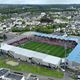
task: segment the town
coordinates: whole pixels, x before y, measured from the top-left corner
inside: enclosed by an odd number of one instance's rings
[[[58,5],[60,4],[52,5],[20,5],[16,4],[12,5],[8,4],[1,4],[0,7],[0,80],[80,80],[80,5],[78,4],[69,4],[71,5],[66,4]]]

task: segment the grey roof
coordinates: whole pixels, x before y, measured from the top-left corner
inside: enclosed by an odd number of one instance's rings
[[[16,37],[13,39],[6,41],[5,43],[9,44],[14,42],[17,41],[18,41],[26,37],[24,34],[24,36],[22,35],[17,37]]]
[[[56,35],[43,33],[38,32],[34,32],[30,31],[32,32],[27,32],[23,33],[23,37],[24,36],[28,35],[26,34],[30,35],[34,35],[43,37],[54,38],[58,39],[67,40],[76,41],[77,43],[80,42],[80,37],[76,36],[68,36],[62,35],[64,36],[60,35]]]
[[[0,80],[6,80],[1,78],[0,78]]]
[[[0,72],[0,76],[2,76],[6,74],[9,70],[3,69],[1,69]]]
[[[56,35],[48,34],[36,32],[32,34],[34,35],[44,37],[52,38],[61,39],[67,40],[76,41],[78,43],[80,41],[80,37],[66,36],[68,37],[64,36],[60,36]]]
[[[76,62],[80,64],[80,43],[78,43],[78,44],[74,49],[69,55],[67,58],[70,62],[71,61]]]
[[[16,80],[21,80],[23,76],[12,73],[9,73],[4,77]]]

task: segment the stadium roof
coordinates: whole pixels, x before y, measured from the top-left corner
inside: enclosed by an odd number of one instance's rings
[[[48,55],[48,56],[43,59],[43,61],[49,63],[54,64],[52,63],[57,64],[55,63],[60,61],[60,60],[61,59],[53,56]],[[59,64],[60,63],[58,63],[58,64]]]
[[[78,43],[78,44],[69,55],[67,58],[70,62],[71,61],[75,62],[80,63],[80,43]]]
[[[26,32],[14,38],[4,42],[8,44],[15,42],[16,41],[18,41],[22,39],[27,37],[28,35],[29,37],[34,33],[36,32]]]
[[[26,35],[22,36],[21,34],[20,36],[16,37],[13,39],[6,41],[6,43],[9,43],[7,44],[12,43],[14,43],[12,42],[18,41],[26,37]]]
[[[33,32],[33,35],[35,35],[43,37],[53,38],[60,39],[69,40],[76,41],[76,42],[80,41],[80,37],[69,36],[65,37],[67,36],[61,36],[50,34],[41,33],[37,32]]]
[[[57,66],[58,66],[61,60],[61,58],[52,56],[42,53],[30,50],[17,47],[9,45],[3,43],[1,44],[1,48],[2,50],[11,51],[15,53],[13,54],[23,55],[21,56],[27,57],[40,59],[45,62],[53,64]]]
[[[58,39],[67,40],[76,41],[78,43],[80,41],[80,37],[72,36],[63,36],[65,35],[61,36],[50,34],[43,33],[35,32],[29,31],[31,32],[26,32],[19,36],[14,38],[14,39],[9,40],[4,43],[8,43],[7,44],[17,41],[19,41],[21,39],[26,38],[24,37],[35,35],[43,37],[54,38]]]

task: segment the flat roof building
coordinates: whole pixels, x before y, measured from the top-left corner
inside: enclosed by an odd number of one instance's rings
[[[0,80],[25,80],[25,77],[24,76],[10,71],[10,70],[2,68],[0,68]]]

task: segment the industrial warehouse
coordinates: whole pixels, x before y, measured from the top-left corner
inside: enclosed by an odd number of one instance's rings
[[[6,54],[7,53],[13,57],[17,59],[19,59],[27,62],[34,63],[42,65],[49,66],[52,68],[56,67],[54,68],[60,67],[60,65],[63,61],[63,60],[67,62],[68,63],[68,67],[71,68],[77,69],[75,68],[78,67],[80,64],[80,57],[79,59],[80,51],[79,53],[80,48],[80,44],[79,41],[80,43],[80,38],[78,37],[62,36],[47,34],[35,32],[27,32],[25,33],[20,36],[6,42],[1,44],[1,48],[0,48],[3,52],[4,50]],[[66,56],[62,57],[56,56],[58,55],[54,56],[56,55],[51,55],[40,52],[33,50],[35,51],[28,49],[22,48],[17,45],[19,45],[28,41],[32,40],[31,41],[39,42],[47,44],[48,43],[50,45],[54,45],[61,46],[67,48],[69,48],[74,49]],[[66,46],[64,45],[67,44]],[[60,53],[55,53],[58,54]]]

